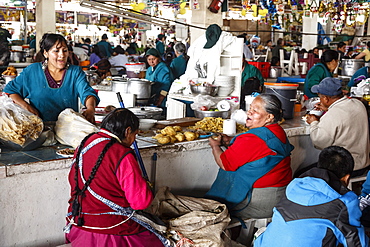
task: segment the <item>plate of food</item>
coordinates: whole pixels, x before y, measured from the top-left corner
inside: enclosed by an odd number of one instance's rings
[[[61,156],[69,158],[73,157],[74,155],[75,150],[72,148],[66,148],[64,149],[58,150],[56,153]]]

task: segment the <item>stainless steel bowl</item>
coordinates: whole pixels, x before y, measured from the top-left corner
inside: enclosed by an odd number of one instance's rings
[[[210,117],[220,117],[225,119],[230,117],[230,111],[204,111],[194,110],[195,117],[199,118]]]
[[[190,88],[193,95],[199,95],[199,94],[203,95],[207,95],[214,96],[217,94],[219,87],[220,86],[202,86],[190,85]]]

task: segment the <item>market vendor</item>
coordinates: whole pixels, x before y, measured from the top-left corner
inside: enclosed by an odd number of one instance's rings
[[[163,108],[165,107],[166,97],[170,89],[171,85],[173,81],[173,76],[171,71],[169,67],[162,61],[160,53],[154,48],[150,48],[146,53],[147,61],[150,67],[147,70],[145,79],[154,82],[151,89],[151,95],[152,93],[151,102],[155,105]]]
[[[80,98],[81,102],[86,108],[83,114],[89,122],[94,123],[95,110],[95,106],[99,103],[99,99],[94,89],[90,87],[85,74],[79,66],[71,65],[67,63],[68,53],[67,43],[64,37],[58,34],[45,33],[40,42],[40,50],[45,58],[45,62],[34,63],[25,68],[20,75],[6,85],[4,92],[8,94],[13,100],[17,104],[23,108],[39,116],[45,121],[56,121],[60,112],[67,108],[71,108],[79,113],[79,105],[78,98]],[[28,98],[29,104],[24,100]]]
[[[337,68],[339,61],[338,62],[339,55],[337,51],[331,50],[327,50],[322,54],[321,58],[321,62],[315,65],[309,70],[305,79],[304,86],[304,94],[309,98],[318,97],[318,95],[317,94],[312,92],[311,89],[314,85],[318,85],[324,78],[329,77],[333,77],[333,73],[336,68]]]
[[[144,223],[135,210],[142,210],[148,207],[153,199],[153,194],[142,175],[133,151],[130,147],[134,142],[139,129],[139,118],[127,109],[118,108],[108,114],[102,122],[100,132],[88,135],[80,144],[69,174],[70,194],[69,207],[67,216],[66,241],[74,246],[130,246],[155,247],[164,246],[157,236],[146,228],[148,224]]]
[[[281,102],[275,95],[264,94],[260,94],[253,101],[247,113],[246,125],[250,130],[244,133],[238,135],[231,140],[228,147],[224,152],[220,147],[222,142],[227,144],[231,138],[226,136],[215,139],[211,137],[209,141],[215,161],[220,168],[218,175],[206,197],[217,200],[226,204],[233,215],[242,219],[253,218],[267,218],[272,216],[272,209],[284,194],[286,185],[292,180],[292,173],[290,165],[291,160],[290,155],[294,147],[290,144],[285,132],[278,123],[282,118],[283,114]]]
[[[177,58],[173,59],[170,65],[170,67],[174,76],[174,78],[178,79],[182,75],[185,73],[187,67],[187,63],[189,59],[189,57],[186,53],[186,47],[183,43],[179,42],[174,45],[174,50],[176,57]]]

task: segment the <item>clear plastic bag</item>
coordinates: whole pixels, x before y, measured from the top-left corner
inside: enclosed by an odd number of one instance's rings
[[[76,148],[84,138],[86,136],[91,133],[100,131],[97,127],[85,119],[82,114],[75,112],[72,108],[67,108],[60,113],[54,129],[55,131],[55,136],[58,141],[63,144],[71,146],[74,148]]]
[[[15,104],[12,99],[5,94],[0,94],[0,138],[4,141],[14,143],[22,147],[23,147],[36,140],[40,135],[44,127],[43,122],[39,117]]]
[[[217,104],[219,100],[217,98],[207,95],[196,95],[198,96],[194,97],[194,103],[193,103],[190,105],[192,110],[199,110],[202,108],[200,107],[205,107],[208,109],[215,107],[216,107]]]

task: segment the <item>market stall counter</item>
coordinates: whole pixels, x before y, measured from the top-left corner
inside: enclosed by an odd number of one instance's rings
[[[4,246],[18,245],[23,246],[29,245],[38,246],[48,244],[53,246],[64,243],[64,235],[62,229],[65,224],[65,217],[69,195],[68,174],[72,159],[55,154],[59,149],[66,148],[62,144],[50,147],[44,147],[31,151],[14,151],[1,147],[0,160],[0,205],[2,205],[3,219],[0,224],[0,237]],[[138,136],[137,141],[148,174],[152,179],[157,189],[163,186],[168,186],[174,194],[178,194],[194,196],[202,196],[209,189],[217,174],[218,168],[214,160],[207,138],[181,142],[172,144],[160,145],[153,137]],[[319,152],[313,146],[309,136],[309,126],[303,121],[300,114],[293,119],[284,122],[283,126],[291,143],[295,148],[292,153],[292,167],[293,171],[316,162]],[[151,159],[155,153],[159,156],[156,162]]]

